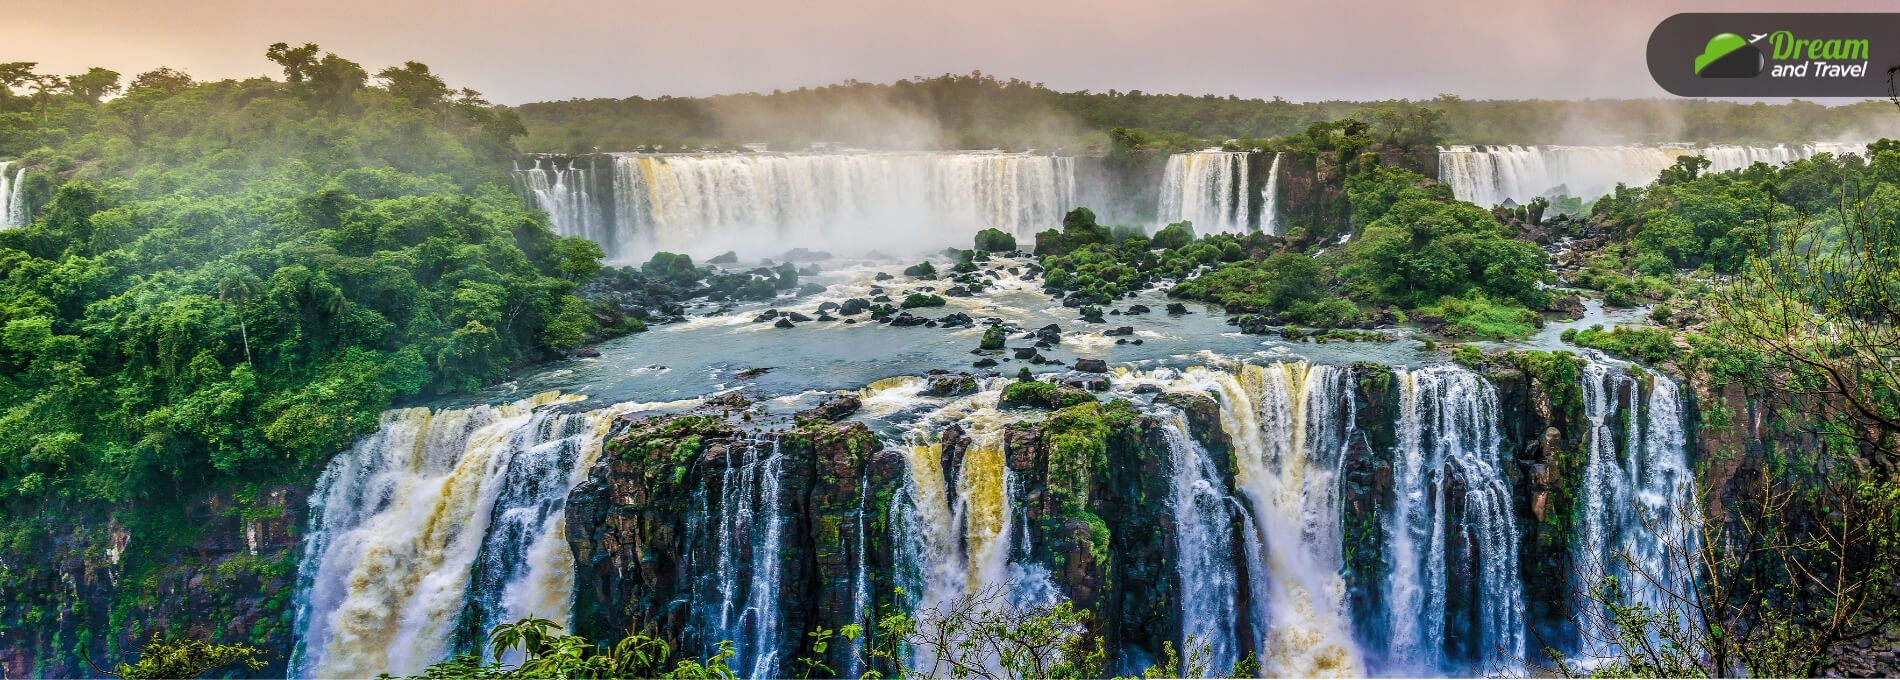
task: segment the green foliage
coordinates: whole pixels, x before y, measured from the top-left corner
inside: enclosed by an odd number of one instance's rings
[[[266,667],[265,651],[245,644],[212,644],[197,639],[169,637],[162,633],[154,633],[148,642],[141,647],[137,663],[119,665],[112,674],[127,680],[150,678],[155,679],[198,678],[235,664],[256,673]]]
[[[641,265],[641,270],[647,277],[679,283],[692,283],[701,277],[702,273],[694,264],[688,255],[662,251],[656,253],[645,263]]]
[[[992,253],[1003,253],[1016,250],[1017,244],[1014,236],[1001,230],[993,228],[987,228],[978,232],[975,238],[974,245],[976,250]]]
[[[1595,325],[1563,340],[1585,347],[1595,348],[1611,354],[1640,360],[1651,363],[1660,363],[1672,359],[1677,351],[1672,333],[1661,328],[1618,326],[1605,332],[1600,325]]]
[[[463,654],[433,665],[416,677],[432,679],[466,678],[535,680],[565,678],[660,678],[678,680],[736,680],[737,675],[728,665],[735,654],[729,642],[721,642],[718,651],[706,660],[678,656],[665,640],[645,633],[634,633],[605,648],[579,636],[557,634],[561,626],[549,620],[530,617],[511,623],[499,624],[490,631],[488,649],[494,661],[485,664],[481,655]],[[504,655],[515,649],[521,650],[524,658],[518,666],[511,667],[500,662]]]
[[[907,296],[901,303],[902,309],[908,309],[930,307],[941,307],[947,304],[945,298],[932,294],[914,293]]]
[[[1365,227],[1363,234],[1350,245],[1350,258],[1340,274],[1356,292],[1355,298],[1381,303],[1394,303],[1409,308],[1430,303],[1447,296],[1462,297],[1474,290],[1494,299],[1513,299],[1525,307],[1540,308],[1548,302],[1549,293],[1539,285],[1550,277],[1546,254],[1536,245],[1510,238],[1490,212],[1471,204],[1416,196],[1401,197]]]
[[[928,280],[933,280],[937,278],[937,270],[930,262],[926,261],[906,268],[903,272],[906,276]]]
[[[1150,241],[1151,247],[1162,249],[1174,249],[1183,247],[1193,242],[1196,237],[1191,222],[1183,221],[1170,224],[1156,233]]]
[[[1059,231],[1052,229],[1037,233],[1035,237],[1036,243],[1033,254],[1038,256],[1055,255],[1065,255],[1078,248],[1093,244],[1111,244],[1113,240],[1109,228],[1099,225],[1092,210],[1085,207],[1078,207],[1066,214],[1063,221],[1063,228]]]
[[[1005,386],[999,400],[999,406],[1006,408],[1022,406],[1034,406],[1047,409],[1060,409],[1095,402],[1095,397],[1086,391],[1069,385],[1023,379]]]
[[[1001,326],[991,326],[986,328],[980,342],[979,348],[986,350],[1000,350],[1005,347],[1006,339],[1006,334]]]
[[[1485,297],[1476,290],[1466,297],[1443,297],[1433,306],[1419,308],[1413,313],[1418,316],[1443,318],[1445,324],[1439,332],[1446,336],[1504,340],[1526,337],[1536,331],[1540,318],[1536,313],[1517,305],[1514,301],[1496,302]]]

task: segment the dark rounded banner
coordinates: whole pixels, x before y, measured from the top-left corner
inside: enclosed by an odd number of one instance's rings
[[[1685,13],[1668,17],[1656,27],[1647,44],[1647,62],[1654,81],[1675,95],[1698,97],[1884,97],[1889,95],[1889,69],[1900,66],[1900,13]]]

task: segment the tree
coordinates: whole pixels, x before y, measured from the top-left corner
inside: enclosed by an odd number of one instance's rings
[[[379,72],[376,76],[384,80],[386,89],[392,94],[419,107],[432,107],[440,104],[447,99],[451,92],[442,79],[431,73],[427,65],[414,61],[408,61],[401,67],[388,67]]]
[[[245,356],[246,363],[255,366],[251,353],[248,328],[245,322],[244,303],[262,289],[262,284],[248,268],[240,266],[226,272],[218,281],[218,297],[220,301],[235,304]]]
[[[280,65],[284,70],[286,81],[290,83],[301,83],[305,80],[307,71],[317,63],[318,46],[314,43],[306,43],[301,46],[293,48],[286,43],[280,42],[270,45],[266,53],[266,58]]]
[[[1012,680],[1038,678],[1102,678],[1107,659],[1101,638],[1088,631],[1089,613],[1064,600],[1050,605],[1019,606],[1008,601],[1006,584],[986,587],[938,606],[925,606],[915,613],[889,612],[876,621],[877,637],[865,649],[865,668],[891,668],[904,678],[979,678],[985,680]],[[853,624],[841,632],[852,640],[865,632]]]
[[[35,76],[33,69],[37,67],[37,62],[10,62],[0,64],[0,112],[5,112],[8,101],[14,95],[12,90],[34,80]]]
[[[122,664],[110,672],[100,670],[102,674],[111,675],[128,680],[149,678],[156,679],[198,678],[236,663],[253,672],[265,669],[264,650],[244,644],[212,644],[197,639],[169,637],[162,633],[154,633],[153,637],[141,648],[138,662],[130,664]]]
[[[197,83],[184,72],[167,67],[162,67],[137,75],[126,91],[150,90],[163,92],[169,94],[177,94],[189,89]]]
[[[105,97],[122,92],[121,75],[117,72],[94,66],[82,74],[66,77],[66,88],[75,96],[88,104],[97,104]]]

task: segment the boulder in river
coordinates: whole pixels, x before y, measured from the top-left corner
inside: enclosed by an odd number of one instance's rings
[[[1074,368],[1078,371],[1096,373],[1105,373],[1109,370],[1105,360],[1101,359],[1077,358]]]

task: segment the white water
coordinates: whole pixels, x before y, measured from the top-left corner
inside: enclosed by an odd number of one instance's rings
[[[778,677],[777,666],[780,653],[781,584],[784,513],[782,477],[785,463],[775,435],[764,435],[747,442],[742,453],[731,454],[722,475],[721,492],[715,523],[717,559],[715,576],[716,617],[709,618],[714,632],[708,639],[734,641],[735,668],[743,677],[762,678]]]
[[[1508,200],[1522,205],[1539,196],[1562,194],[1591,199],[1610,193],[1618,183],[1636,187],[1649,184],[1681,156],[1700,155],[1710,160],[1709,172],[1721,172],[1746,168],[1756,162],[1778,165],[1822,153],[1841,154],[1864,153],[1864,145],[1837,143],[1818,143],[1764,147],[1731,145],[1699,147],[1680,145],[1650,146],[1526,146],[1510,145],[1441,147],[1439,151],[1439,179],[1450,185],[1456,198],[1485,206],[1501,204]]]
[[[538,207],[549,212],[559,233],[589,237],[601,243],[612,260],[632,262],[661,250],[707,257],[732,249],[748,257],[775,257],[793,247],[860,253],[877,249],[906,252],[968,246],[976,231],[994,227],[1026,240],[1042,229],[1059,228],[1063,214],[1075,205],[1074,159],[1040,154],[970,151],[933,153],[737,154],[612,154],[611,196],[594,196],[594,185],[577,178],[561,181],[578,170],[518,170]]]
[[[515,403],[436,412],[419,408],[388,411],[379,430],[336,457],[321,476],[311,498],[312,509],[294,605],[296,641],[290,668],[293,677],[369,677],[379,673],[412,674],[449,656],[471,618],[483,634],[491,625],[532,615],[567,624],[572,612],[573,562],[564,537],[564,500],[597,458],[614,415],[665,404],[626,404],[585,412],[543,407],[578,399],[548,393]]]
[[[1688,459],[1687,436],[1682,418],[1680,390],[1674,381],[1659,373],[1648,374],[1648,390],[1639,379],[1616,367],[1594,360],[1586,368],[1584,378],[1585,413],[1591,428],[1585,445],[1588,456],[1580,496],[1583,515],[1577,554],[1581,567],[1576,588],[1585,593],[1604,576],[1616,576],[1629,603],[1646,605],[1653,611],[1680,611],[1667,594],[1680,591],[1695,565],[1680,553],[1670,554],[1669,547],[1694,555],[1699,542],[1700,508]],[[1621,410],[1626,417],[1619,442],[1615,417]],[[1628,407],[1620,409],[1620,395],[1628,395]]]
[[[1269,167],[1268,174],[1262,194],[1261,231],[1274,235],[1282,235],[1283,227],[1279,224],[1278,205],[1278,187],[1280,175],[1280,166],[1284,153],[1276,151]]]
[[[1504,477],[1496,388],[1477,374],[1452,366],[1395,371],[1400,387],[1398,446],[1394,462],[1394,511],[1385,520],[1388,534],[1386,599],[1387,603],[1388,661],[1398,672],[1431,673],[1446,671],[1511,672],[1525,656],[1525,604],[1517,554],[1519,537],[1512,512],[1512,493]],[[1449,590],[1455,587],[1475,587],[1477,631],[1450,631]],[[1477,583],[1461,582],[1447,567],[1466,564]],[[1448,658],[1447,645],[1465,650],[1465,658]],[[1453,496],[1455,485],[1463,485],[1463,495]],[[1476,554],[1455,550],[1460,542]]]
[[[592,189],[587,170],[579,167],[570,161],[562,162],[536,158],[533,167],[525,170],[517,168],[515,175],[532,198],[534,207],[548,213],[550,225],[556,233],[565,236],[578,236],[593,240],[610,253],[616,245],[615,234]]]
[[[1249,184],[1249,152],[1234,152],[1206,150],[1172,155],[1166,160],[1159,203],[1160,222],[1171,223],[1184,220],[1192,222],[1197,234],[1224,232],[1231,233],[1245,233],[1251,230],[1251,210]]]
[[[1179,412],[1162,411],[1162,432],[1169,447],[1172,478],[1169,502],[1173,517],[1182,623],[1176,649],[1190,649],[1189,639],[1208,646],[1210,671],[1230,670],[1239,655],[1238,642],[1247,632],[1235,630],[1239,609],[1236,599],[1239,593],[1232,533],[1236,500],[1226,493],[1228,487],[1206,449],[1189,434],[1187,424]]]
[[[26,169],[23,165],[14,174],[10,180],[6,175],[6,171],[13,162],[0,161],[0,229],[8,229],[25,225],[28,220],[27,208],[24,198],[24,176]]]

